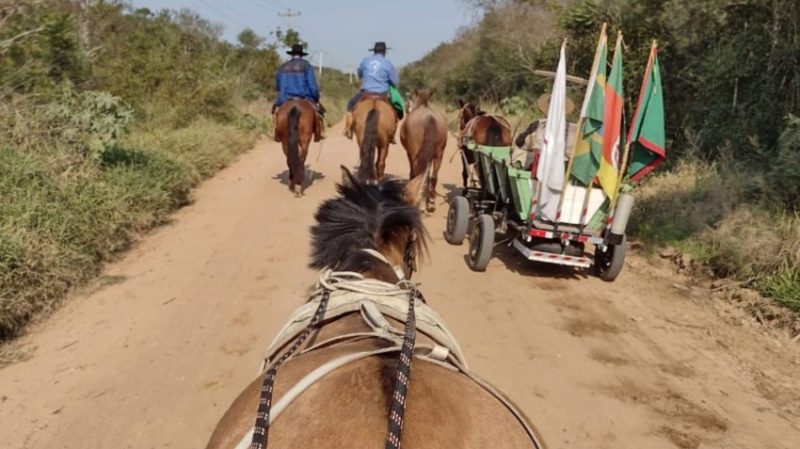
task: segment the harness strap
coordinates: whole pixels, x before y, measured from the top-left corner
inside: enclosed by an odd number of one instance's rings
[[[390,411],[387,435],[384,449],[400,449],[402,444],[402,435],[411,371],[416,335],[416,323],[414,305],[419,294],[415,289],[409,296],[409,304],[404,338],[397,367],[395,371],[395,382]]]
[[[272,396],[277,369],[297,351],[306,339],[322,320],[326,310],[330,294],[329,290],[325,290],[321,299],[318,307],[311,321],[292,346],[275,363],[267,372],[264,379],[260,396],[256,421],[254,427],[250,449],[265,449],[267,445]]]
[[[277,401],[272,409],[269,424],[271,425],[286,408],[304,392],[313,385],[329,374],[344,366],[367,358],[401,351],[402,347],[400,344],[390,347],[344,355],[328,362],[309,373],[299,381]],[[435,356],[447,350],[437,345],[423,345],[415,348],[415,357],[453,369],[452,365],[442,365],[443,361]],[[249,448],[248,436],[251,432],[247,432],[234,449],[245,449]],[[422,351],[427,349],[427,353]]]
[[[378,251],[374,249],[368,248],[363,248],[362,251],[376,258],[380,261],[391,267],[400,281],[405,280],[405,273],[402,267],[396,265],[392,265],[384,255]]]

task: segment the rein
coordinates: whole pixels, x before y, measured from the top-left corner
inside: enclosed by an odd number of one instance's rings
[[[416,339],[416,324],[415,303],[418,299],[425,303],[424,298],[413,283],[404,279],[402,269],[392,267],[399,277],[398,286],[408,287],[408,309],[401,349],[397,366],[394,371],[395,383],[392,396],[392,401],[389,411],[388,425],[384,449],[401,449],[402,433]],[[298,336],[292,345],[266,372],[262,386],[252,439],[249,449],[267,449],[268,437],[273,390],[278,368],[296,353],[311,333],[318,329],[325,315],[333,286],[323,285],[320,302],[311,320]],[[413,252],[414,238],[408,238],[404,256],[404,262],[412,273],[416,270]],[[391,265],[383,255],[373,250],[363,250],[384,263]]]

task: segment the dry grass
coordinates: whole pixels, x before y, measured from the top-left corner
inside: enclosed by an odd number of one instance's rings
[[[18,335],[29,321],[53,308],[70,290],[84,284],[99,273],[103,263],[113,258],[115,253],[127,247],[141,232],[163,223],[174,209],[188,203],[191,188],[201,180],[228,164],[239,154],[253,146],[254,135],[231,125],[223,125],[203,120],[181,129],[155,129],[136,132],[102,155],[102,160],[78,162],[62,157],[68,146],[47,140],[34,151],[6,145],[0,147],[0,167],[4,168],[0,181],[0,341]]]
[[[637,204],[629,226],[631,234],[655,246],[672,246],[688,254],[702,266],[710,267],[717,276],[745,280],[783,305],[800,312],[800,218],[798,214],[772,212],[760,202],[748,199],[748,193],[753,183],[753,177],[745,175],[721,161],[719,165],[688,158],[678,163],[674,170],[653,176],[637,189]]]

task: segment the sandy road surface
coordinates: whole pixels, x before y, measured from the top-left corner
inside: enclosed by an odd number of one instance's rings
[[[304,199],[295,200],[279,180],[286,166],[277,144],[266,141],[197,190],[195,204],[176,213],[174,223],[155,232],[106,272],[103,283],[92,293],[77,296],[22,341],[32,358],[0,370],[0,448],[201,448],[224,409],[257,370],[262,351],[315,276],[305,265],[309,251],[307,230],[317,203],[332,195],[340,163],[355,165],[355,145],[334,133],[326,141],[318,161],[319,147],[315,145],[308,161],[317,174]],[[633,256],[614,285],[563,270],[526,263],[508,249],[500,249],[485,274],[470,273],[464,262],[465,247],[448,246],[441,237],[446,206],[425,220],[432,235],[431,257],[417,277],[432,306],[444,315],[461,343],[473,368],[512,397],[534,421],[550,448],[618,449],[693,448],[800,448],[800,347],[763,335],[734,314],[723,316],[701,297],[689,297],[672,287],[678,280],[665,268],[656,268]],[[392,147],[388,171],[404,175],[408,169],[401,148]],[[457,161],[443,165],[442,182],[451,185],[461,178]]]

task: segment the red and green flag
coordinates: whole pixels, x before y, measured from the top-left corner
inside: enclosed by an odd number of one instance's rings
[[[663,95],[660,70],[657,54],[657,46],[655,41],[652,46],[640,94],[639,99],[628,134],[628,141],[631,145],[630,163],[627,170],[627,174],[631,182],[638,181],[666,159],[665,141]]]
[[[619,157],[622,144],[622,121],[624,104],[623,99],[623,76],[622,47],[622,34],[619,33],[617,39],[611,71],[605,87],[605,103],[603,125],[603,135],[602,154],[597,175],[600,185],[608,197],[613,201],[617,194],[619,182]]]
[[[571,172],[572,176],[586,186],[590,185],[598,170],[601,157],[603,135],[604,105],[604,93],[606,85],[607,63],[607,43],[606,26],[604,23],[597,45],[587,90],[581,111],[581,127],[575,146]]]

